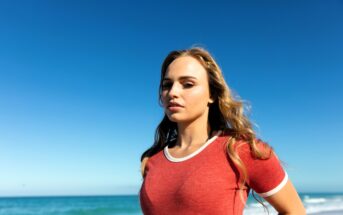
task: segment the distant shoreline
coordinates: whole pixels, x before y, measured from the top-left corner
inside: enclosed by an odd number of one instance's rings
[[[76,197],[74,198],[80,197],[84,198],[91,197],[117,197],[134,196],[138,196],[138,194],[108,194],[100,195],[102,194],[97,195],[91,194],[89,195],[27,195],[19,196],[21,195],[15,196],[0,196],[0,198],[63,198],[72,197],[70,198]]]
[[[74,194],[57,195],[51,194],[53,195],[20,195],[16,196],[12,195],[6,196],[0,196],[0,198],[61,198],[72,197],[70,198],[77,197],[113,197],[138,196],[138,194]],[[324,194],[333,195],[343,195],[343,191],[341,192],[299,192],[299,195],[326,195]]]

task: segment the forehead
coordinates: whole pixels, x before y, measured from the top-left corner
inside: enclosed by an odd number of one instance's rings
[[[197,79],[206,79],[207,77],[207,73],[205,69],[198,60],[192,57],[188,56],[184,56],[176,59],[169,65],[165,75],[165,78],[172,79],[178,79],[178,77],[185,76],[192,76],[196,78]]]

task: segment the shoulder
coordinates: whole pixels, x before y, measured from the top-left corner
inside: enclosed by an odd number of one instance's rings
[[[236,153],[240,156],[251,156],[255,158],[256,158],[264,159],[270,157],[273,151],[272,147],[266,142],[258,138],[254,138],[253,141],[252,141],[243,135],[238,135],[233,131],[227,130],[223,132],[221,136],[225,138],[226,140],[225,142],[227,147],[234,153]]]
[[[143,178],[144,178],[146,174],[149,169],[149,164],[153,162],[159,162],[159,160],[163,152],[163,150],[160,150],[160,151],[149,157],[149,156],[144,157],[141,162],[141,173]]]
[[[225,139],[225,146],[231,152],[230,160],[234,161],[238,170],[240,174],[247,176],[246,181],[247,185],[254,190],[259,194],[264,197],[272,195],[282,188],[287,181],[288,177],[272,147],[267,143],[259,139],[255,139],[254,143],[249,142],[243,138],[234,138],[228,133],[224,133],[220,136]],[[238,164],[235,162],[239,161]]]
[[[221,136],[225,141],[223,141],[223,142],[227,148],[228,146],[235,154],[236,152],[239,157],[245,158],[258,159],[267,159],[273,155],[273,149],[268,143],[257,138],[254,139],[254,142],[250,142],[247,140],[243,138],[234,138],[232,134],[228,131],[224,131]]]
[[[266,143],[260,140],[258,140],[255,147],[245,141],[239,141],[236,148],[239,155],[246,169],[248,178],[247,177],[247,182],[249,186],[262,196],[265,197],[269,196],[275,193],[284,186],[287,181],[287,174],[283,168],[276,154],[272,148]]]

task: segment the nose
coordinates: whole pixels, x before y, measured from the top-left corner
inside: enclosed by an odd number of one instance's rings
[[[168,92],[168,97],[173,98],[175,98],[179,96],[180,92],[180,86],[176,83],[172,84],[172,85]]]

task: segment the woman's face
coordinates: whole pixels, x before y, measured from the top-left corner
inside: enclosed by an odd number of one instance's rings
[[[176,59],[169,65],[162,83],[162,93],[161,97],[165,113],[172,122],[188,122],[193,121],[199,118],[208,119],[208,109],[209,111],[208,103],[212,103],[213,101],[210,97],[208,76],[207,78],[207,72],[200,62],[194,58],[189,56],[184,56]]]

